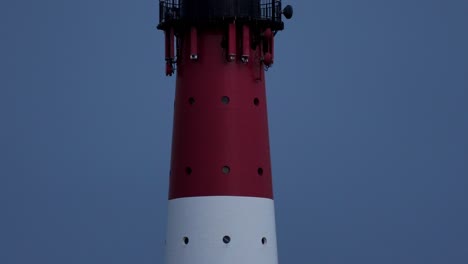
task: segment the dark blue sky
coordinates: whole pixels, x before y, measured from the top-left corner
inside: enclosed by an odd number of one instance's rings
[[[468,0],[313,0],[283,1],[295,7],[295,16],[277,36],[275,66],[268,71],[267,87],[280,259],[280,263],[413,264],[468,263]],[[88,0],[74,1],[55,0],[35,1],[3,0],[0,6],[0,264],[161,263],[166,220],[166,208],[175,78],[164,77],[163,34],[154,29],[158,18],[157,1]]]

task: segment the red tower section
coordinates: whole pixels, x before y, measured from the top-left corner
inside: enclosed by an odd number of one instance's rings
[[[254,50],[249,46],[246,55],[251,59],[246,62],[238,60],[228,61],[226,51],[223,45],[227,41],[223,29],[198,29],[196,37],[198,52],[198,60],[191,60],[189,55],[192,35],[188,32],[183,33],[180,44],[181,56],[178,61],[172,153],[170,190],[169,199],[192,196],[202,196],[225,195],[264,197],[272,198],[272,190],[265,87],[262,55],[258,46]],[[240,36],[242,32],[236,28],[236,34]]]
[[[187,263],[203,264],[220,263],[277,263],[272,183],[264,70],[272,65],[274,57],[274,35],[284,27],[281,15],[291,18],[292,12],[291,6],[281,9],[281,1],[239,0],[214,1],[210,0],[160,1],[160,23],[157,27],[165,32],[166,58],[166,75],[177,73],[169,196],[169,224],[166,245],[166,263],[182,264]],[[254,217],[255,221],[244,222],[249,217]],[[226,251],[223,245],[233,247]]]

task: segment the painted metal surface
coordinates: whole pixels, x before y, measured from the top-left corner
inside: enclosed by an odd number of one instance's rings
[[[270,153],[264,70],[273,64],[273,36],[285,26],[281,19],[281,1],[271,0],[188,1],[176,0],[160,0],[159,28],[166,32],[166,74],[171,75],[177,71],[169,195],[169,207],[165,264],[278,264]]]
[[[208,197],[194,197],[169,200],[168,223],[165,249],[166,251],[166,264],[212,264],[216,263],[229,264],[277,264],[277,248],[273,199],[246,197],[212,196]]]
[[[190,30],[180,34],[175,104],[169,199],[185,197],[227,195],[273,198],[267,114],[264,73],[260,43],[253,49],[245,49],[242,53],[242,44],[236,46],[237,54],[248,53],[250,59],[244,64],[239,54],[231,63],[227,59],[226,29],[198,29],[198,57],[196,61],[190,59]]]

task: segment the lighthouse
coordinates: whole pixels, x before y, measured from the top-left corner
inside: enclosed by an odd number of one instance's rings
[[[281,1],[273,0],[164,0],[159,3],[159,29],[165,32],[165,74],[176,78],[172,148],[168,202],[168,220],[165,244],[165,264],[277,264],[278,260],[269,140],[265,83],[265,70],[272,66],[274,61],[274,41],[276,33],[284,29],[283,17],[292,18],[292,6],[282,7]]]

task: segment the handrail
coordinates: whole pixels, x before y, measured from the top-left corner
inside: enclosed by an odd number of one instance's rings
[[[163,23],[174,20],[178,20],[182,18],[180,12],[183,6],[183,0],[160,0],[159,5],[159,20],[160,24]],[[249,17],[252,19],[263,20],[275,22],[281,22],[281,0],[261,0],[259,6],[260,12],[258,16],[254,17]]]

